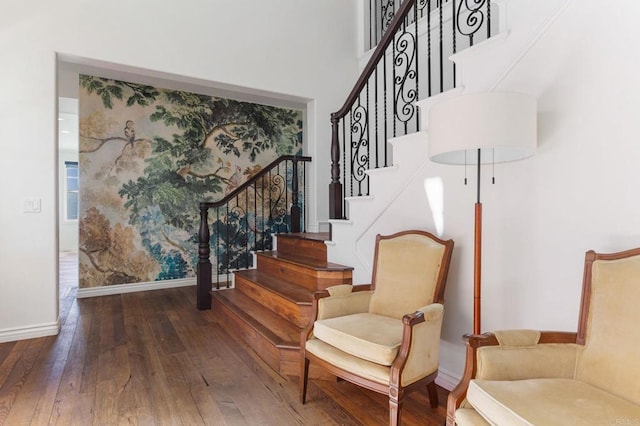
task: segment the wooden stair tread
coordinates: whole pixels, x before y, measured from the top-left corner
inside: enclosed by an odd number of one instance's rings
[[[299,345],[301,330],[294,324],[286,320],[270,310],[264,307],[237,289],[231,289],[211,292],[213,298],[224,304],[227,309],[231,310],[276,347],[283,348],[299,349]]]
[[[330,240],[330,232],[310,233],[306,233],[302,232],[300,233],[289,233],[277,234],[277,238],[283,238],[302,239],[318,241],[324,242]]]
[[[256,255],[266,257],[307,268],[316,271],[352,271],[353,267],[337,264],[336,263],[319,261],[303,256],[288,254],[284,256],[275,251],[268,251],[266,252],[260,252]]]
[[[269,274],[264,273],[257,269],[252,269],[250,270],[236,271],[235,273],[236,277],[240,276],[255,283],[268,290],[279,295],[284,298],[298,305],[304,305],[309,306],[312,304],[314,292],[304,287],[275,278]]]

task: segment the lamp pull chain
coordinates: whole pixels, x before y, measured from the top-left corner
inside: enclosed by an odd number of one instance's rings
[[[464,185],[467,185],[467,152],[465,149],[464,154],[464,171],[465,175],[464,180]]]
[[[492,149],[492,184],[495,184],[495,149]]]

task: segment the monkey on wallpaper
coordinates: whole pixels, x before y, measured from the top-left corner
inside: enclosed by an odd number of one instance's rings
[[[133,126],[134,124],[132,120],[127,120],[124,129],[124,133],[125,137],[128,141],[128,142],[131,146],[132,150],[135,139],[135,130]]]

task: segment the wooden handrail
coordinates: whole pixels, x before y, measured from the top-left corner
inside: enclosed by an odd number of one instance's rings
[[[416,0],[404,0],[397,11],[384,34],[362,72],[360,76],[347,98],[343,106],[337,111],[331,114],[331,121],[334,122],[344,117],[349,112],[351,107],[373,73],[377,65],[384,55],[387,48],[393,39]]]
[[[200,202],[200,208],[212,208],[219,207],[227,203],[240,193],[255,183],[260,178],[268,173],[281,163],[287,161],[294,161],[294,163],[298,161],[307,162],[311,162],[313,158],[305,156],[298,156],[288,155],[286,156],[282,156],[273,161],[259,172],[254,175],[248,180],[242,184],[237,188],[220,200],[213,202]]]

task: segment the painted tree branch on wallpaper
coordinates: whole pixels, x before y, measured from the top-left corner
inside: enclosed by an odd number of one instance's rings
[[[193,277],[197,263],[197,230],[199,222],[198,202],[219,200],[279,156],[302,154],[302,112],[298,111],[179,91],[157,88],[139,84],[85,75],[81,75],[79,100],[80,136],[80,219],[79,223],[80,271],[80,288]],[[218,227],[241,219],[229,216],[221,219]]]

